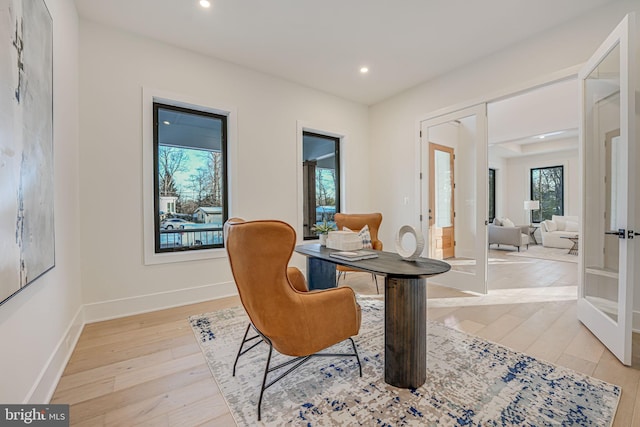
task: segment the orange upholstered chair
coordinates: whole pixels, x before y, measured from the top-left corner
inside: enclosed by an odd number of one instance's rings
[[[265,390],[313,356],[352,356],[356,358],[362,376],[360,363],[355,343],[351,337],[358,334],[361,320],[361,310],[356,301],[354,292],[349,288],[333,288],[322,291],[306,292],[306,283],[300,271],[288,266],[296,241],[295,232],[291,226],[281,221],[244,221],[235,218],[225,224],[227,253],[240,298],[251,323],[247,328],[237,357],[244,353],[243,345],[257,337],[270,346],[258,404],[258,420],[260,420],[262,399]],[[351,342],[353,353],[339,354],[325,354],[317,352],[347,339]],[[273,349],[283,354],[297,358],[278,366],[270,366]],[[294,368],[267,383],[268,374],[283,366],[294,363]],[[258,333],[255,337],[247,338],[250,326]]]
[[[383,243],[378,238],[378,233],[382,220],[382,213],[360,214],[356,214],[336,213],[334,218],[338,230],[341,230],[345,227],[355,232],[359,232],[366,224],[368,226],[371,239],[372,249],[377,250],[383,250]],[[337,268],[338,273],[337,282],[338,284],[341,277],[344,276],[346,277],[346,273],[350,271],[359,271],[349,267],[339,265]],[[375,282],[377,293],[379,293],[377,278],[375,274],[371,274]]]

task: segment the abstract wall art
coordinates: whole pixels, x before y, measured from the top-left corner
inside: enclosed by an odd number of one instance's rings
[[[53,147],[53,48],[52,19],[44,0],[0,0],[0,251],[0,305],[55,266]]]

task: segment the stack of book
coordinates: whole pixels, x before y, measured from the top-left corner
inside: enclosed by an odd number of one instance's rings
[[[334,252],[330,253],[330,256],[339,259],[349,261],[356,261],[374,258],[377,258],[378,256],[375,252],[362,250],[357,251],[346,251]]]

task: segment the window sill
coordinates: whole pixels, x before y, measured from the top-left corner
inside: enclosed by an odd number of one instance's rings
[[[153,265],[180,262],[196,261],[201,260],[224,258],[228,256],[224,248],[217,248],[215,249],[210,249],[191,251],[170,252],[160,253],[145,253],[144,265]]]

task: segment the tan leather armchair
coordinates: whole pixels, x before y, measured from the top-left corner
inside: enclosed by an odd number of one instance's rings
[[[232,271],[241,300],[252,326],[265,343],[269,344],[269,352],[258,405],[258,421],[261,415],[261,404],[264,391],[289,372],[267,383],[267,375],[280,367],[270,367],[272,350],[298,358],[297,367],[313,356],[322,356],[321,350],[347,339],[351,341],[353,353],[330,356],[355,356],[362,372],[355,344],[351,337],[358,334],[361,320],[361,310],[356,301],[354,292],[349,288],[334,288],[322,291],[306,292],[306,283],[299,269],[287,267],[296,243],[295,232],[291,226],[281,221],[254,221],[230,220],[225,225],[227,250]],[[255,337],[247,339],[248,327],[238,355],[242,354],[243,345]]]
[[[342,230],[344,226],[356,233],[366,225],[368,225],[371,238],[372,248],[375,250],[383,250],[383,243],[378,238],[378,233],[382,220],[382,213],[360,214],[356,214],[336,213],[334,218],[336,223],[337,229]],[[347,272],[359,271],[359,270],[344,266],[337,266],[338,275],[337,279],[337,283],[339,283],[341,277],[346,275]],[[375,274],[371,274],[375,282],[377,293],[379,293],[378,283]]]

